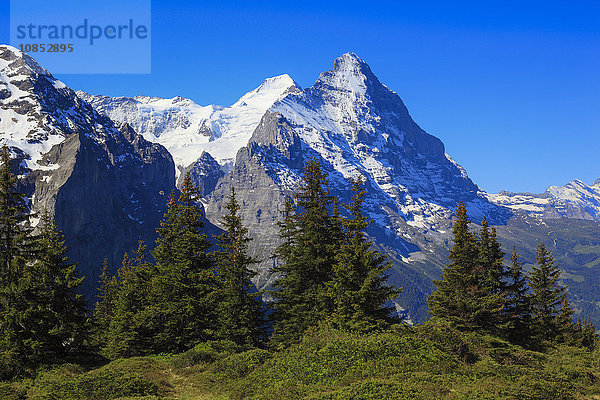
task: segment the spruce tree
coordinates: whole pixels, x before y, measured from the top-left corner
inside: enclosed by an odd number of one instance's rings
[[[217,336],[234,342],[241,346],[257,347],[264,345],[267,337],[266,333],[265,318],[260,298],[260,293],[255,291],[251,279],[257,273],[249,268],[258,261],[247,255],[248,244],[251,240],[248,236],[248,229],[243,226],[239,214],[240,206],[236,199],[234,186],[232,187],[228,202],[225,207],[228,212],[221,219],[224,232],[217,237],[220,249],[214,253],[218,273],[221,280],[221,287],[218,310],[220,320],[219,329]]]
[[[531,299],[533,318],[533,326],[536,333],[542,338],[552,340],[558,336],[561,330],[560,313],[559,307],[565,303],[567,292],[567,288],[559,285],[560,271],[554,264],[552,256],[543,243],[540,243],[537,250],[536,265],[534,266],[530,276],[530,285],[532,290]]]
[[[105,347],[108,341],[110,323],[115,313],[116,301],[119,288],[119,284],[116,277],[110,274],[110,268],[107,259],[104,259],[102,270],[98,284],[99,284],[98,291],[96,296],[97,300],[95,304],[93,316],[93,338],[94,344],[98,347]]]
[[[365,232],[368,226],[372,221],[365,217],[362,210],[366,193],[362,188],[362,179],[351,179],[353,196],[350,204],[346,207],[351,217],[342,221],[345,233],[343,242],[338,252],[336,262],[333,267],[332,279],[327,284],[328,293],[334,308],[329,320],[338,328],[353,331],[365,332],[384,327],[399,320],[391,316],[393,309],[384,304],[399,294],[401,290],[386,285],[386,272],[391,266],[385,256],[372,249],[373,242],[365,238]]]
[[[28,215],[23,194],[17,191],[17,178],[12,172],[10,153],[5,144],[0,151],[0,377],[7,378],[22,371],[26,367],[33,363],[43,343],[37,334],[40,308],[36,301],[36,277],[31,267],[33,260],[33,240],[31,234],[31,229],[27,227]]]
[[[327,189],[327,173],[323,171],[319,162],[311,157],[304,167],[304,184],[295,195],[298,207],[298,214],[291,213],[290,202],[286,203],[286,214],[280,226],[280,237],[284,240],[275,253],[279,263],[273,271],[280,275],[273,292],[275,325],[272,340],[275,345],[286,345],[297,341],[308,327],[314,326],[326,318],[334,308],[326,292],[325,283],[331,280],[333,268],[342,238],[342,231],[339,219],[333,215],[334,200]]]
[[[531,314],[532,312],[530,299],[528,294],[529,290],[527,283],[527,279],[523,271],[522,264],[518,261],[519,255],[513,247],[510,266],[508,270],[508,278],[505,290],[505,316],[503,329],[511,341],[515,343],[525,344],[531,335]]]
[[[40,231],[35,241],[36,251],[36,260],[31,268],[34,274],[33,280],[36,302],[39,308],[37,337],[44,343],[38,348],[40,358],[46,359],[63,357],[75,351],[80,350],[89,337],[89,328],[86,303],[83,295],[79,292],[79,288],[84,278],[78,276],[77,266],[69,261],[64,235],[58,230],[51,215],[47,211],[42,214],[40,225]]]
[[[207,252],[211,244],[203,231],[202,211],[198,204],[200,194],[193,185],[189,174],[185,177],[179,200],[172,193],[168,206],[168,210],[157,230],[158,237],[152,254],[156,262],[156,272],[151,281],[152,291],[149,298],[150,302],[144,311],[149,329],[153,334],[151,344],[153,352],[175,352],[187,350],[196,344],[214,337],[217,328],[216,297],[219,282],[214,272],[213,262]]]
[[[599,338],[595,327],[592,322],[585,320],[583,322],[579,321],[580,333],[580,346],[589,349],[590,351],[598,348],[599,342]]]
[[[25,201],[25,195],[17,191],[17,178],[12,171],[12,162],[8,147],[4,144],[0,150],[0,275],[0,284],[7,286],[15,282],[22,272],[23,260],[32,260],[32,245],[31,230],[27,225],[29,217],[28,211]]]
[[[556,325],[557,327],[557,334],[555,340],[560,343],[564,343],[577,346],[580,345],[582,339],[581,334],[582,328],[580,324],[576,324],[573,320],[573,316],[574,312],[568,302],[567,296],[564,296],[561,308],[557,317]]]
[[[481,274],[480,279],[483,285],[482,298],[483,306],[487,307],[487,317],[483,318],[481,324],[483,328],[495,330],[505,322],[503,309],[505,305],[506,288],[508,272],[504,265],[504,253],[498,240],[495,228],[489,228],[485,215],[482,221],[482,226],[479,237],[479,264],[478,269]]]
[[[504,292],[508,272],[504,265],[504,253],[501,249],[501,245],[497,239],[497,234],[495,228],[489,228],[486,217],[483,217],[479,238],[479,254],[481,271],[483,274],[481,278],[488,286],[490,292],[495,294]]]
[[[442,271],[442,279],[434,281],[437,290],[428,297],[430,313],[434,316],[451,321],[460,329],[471,330],[494,327],[498,314],[502,309],[502,294],[492,292],[488,269],[484,270],[481,260],[481,245],[476,235],[471,232],[468,227],[469,221],[464,203],[459,203],[456,214],[457,218],[453,228],[453,245],[449,253],[450,264]]]
[[[114,312],[109,324],[108,337],[105,353],[112,358],[149,354],[151,348],[152,336],[146,325],[146,316],[145,311],[149,304],[149,294],[151,278],[153,276],[154,266],[145,260],[145,244],[140,240],[133,259],[125,252],[122,265],[118,272],[119,282],[114,304]]]

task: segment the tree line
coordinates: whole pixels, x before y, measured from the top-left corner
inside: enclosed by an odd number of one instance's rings
[[[596,328],[588,321],[572,321],[573,312],[567,300],[568,288],[559,284],[560,272],[551,254],[543,243],[538,244],[536,262],[529,275],[525,272],[514,247],[508,267],[504,263],[504,256],[494,228],[490,228],[484,216],[479,234],[470,231],[466,207],[462,202],[457,209],[453,232],[453,244],[449,256],[450,264],[443,270],[441,280],[434,281],[437,290],[429,296],[428,301],[431,315],[451,322],[461,329],[469,331],[482,330],[506,337],[511,342],[530,347],[538,347],[544,340],[591,348],[597,346]]]
[[[248,253],[249,234],[239,215],[240,206],[233,186],[220,221],[223,232],[217,236],[214,250],[204,230],[198,191],[187,175],[179,195],[171,194],[166,212],[157,228],[157,238],[151,251],[142,241],[134,251],[126,253],[116,276],[105,260],[99,283],[97,301],[90,312],[78,290],[83,279],[77,275],[76,266],[68,260],[64,237],[57,229],[50,215],[44,212],[36,229],[32,229],[24,195],[17,192],[8,149],[4,146],[0,154],[0,358],[1,378],[11,377],[39,364],[62,361],[85,354],[99,354],[109,358],[185,351],[201,343],[214,340],[227,340],[242,348],[284,348],[299,341],[307,330],[324,323],[338,329],[361,333],[382,330],[401,322],[390,302],[402,290],[386,284],[386,271],[392,266],[384,255],[375,250],[365,233],[371,221],[363,213],[365,196],[362,179],[351,179],[352,198],[348,204],[340,204],[327,188],[327,174],[316,159],[310,158],[304,167],[303,184],[285,203],[279,227],[280,244],[274,253],[276,282],[268,294],[273,300],[265,304],[260,299],[263,294],[251,282],[256,273],[252,266],[257,263]],[[541,244],[538,253],[538,265],[530,276],[529,286],[515,252],[510,267],[504,267],[502,253],[493,228],[489,229],[485,221],[479,236],[469,231],[465,208],[462,204],[458,209],[449,263],[429,300],[432,316],[448,320],[465,330],[490,330],[525,345],[539,339],[570,341],[574,344],[590,347],[595,344],[595,331],[591,323],[571,323],[572,311],[566,301],[566,289],[558,285],[559,273],[546,249]]]

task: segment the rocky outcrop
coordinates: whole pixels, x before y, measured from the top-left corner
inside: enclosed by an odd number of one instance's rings
[[[109,118],[98,113],[87,103],[28,56],[9,46],[0,46],[0,81],[11,93],[0,101],[0,136],[9,146],[13,155],[19,161],[18,170],[22,186],[29,198],[32,210],[38,213],[46,209],[53,214],[57,225],[65,234],[71,260],[79,263],[80,274],[87,276],[83,287],[89,296],[94,294],[103,260],[107,258],[114,271],[118,268],[124,252],[136,249],[138,238],[150,242],[155,239],[155,229],[166,207],[167,197],[174,188],[174,163],[168,151],[160,145],[149,142],[126,125],[117,127]]]
[[[199,158],[192,164],[181,171],[176,186],[180,188],[186,175],[189,174],[192,182],[199,190],[200,194],[205,197],[212,193],[219,179],[223,177],[225,173],[222,168],[214,158],[207,152],[202,152]]]
[[[247,144],[252,133],[263,115],[274,102],[286,95],[301,90],[287,74],[265,79],[260,86],[244,95],[235,103],[228,107],[215,105],[201,106],[188,99],[177,97],[170,99],[142,96],[132,98],[120,97],[113,98],[99,95],[92,95],[82,92],[77,92],[80,97],[90,103],[101,113],[120,123],[127,123],[148,140],[165,146],[173,156],[178,173],[196,161],[205,150],[219,163],[223,166],[231,165],[238,150]]]

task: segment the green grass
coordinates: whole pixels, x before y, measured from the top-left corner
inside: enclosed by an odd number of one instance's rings
[[[154,399],[318,399],[322,400],[369,399],[600,399],[600,352],[564,346],[548,347],[545,352],[527,350],[492,336],[477,334],[463,334],[444,324],[431,322],[416,328],[398,327],[386,332],[363,335],[340,332],[323,327],[308,333],[302,342],[283,351],[274,352],[258,349],[243,350],[228,342],[208,342],[181,354],[120,359],[96,368],[86,368],[73,364],[40,370],[34,378],[13,382],[0,383],[0,398],[9,400],[32,399]]]

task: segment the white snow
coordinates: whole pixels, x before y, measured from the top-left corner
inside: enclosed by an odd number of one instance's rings
[[[28,115],[23,115],[10,108],[10,104],[15,102],[28,103],[33,104],[35,111],[40,112],[40,108],[35,99],[33,94],[19,89],[14,83],[27,79],[28,76],[21,74],[16,74],[14,68],[10,65],[15,61],[8,61],[0,58],[0,81],[3,87],[7,88],[11,93],[10,97],[0,100],[1,104],[9,106],[0,108],[0,129],[1,135],[0,142],[10,147],[13,146],[21,149],[31,157],[26,163],[27,167],[34,169],[43,169],[37,163],[43,153],[48,152],[53,145],[60,143],[64,140],[64,136],[46,131],[38,126],[38,121],[32,118]],[[13,52],[17,56],[23,55],[19,50],[13,47],[2,45],[0,49],[4,50],[7,49]],[[44,136],[48,134],[46,140],[33,140],[35,133],[38,133]],[[37,69],[32,66],[27,66],[30,70]]]
[[[515,210],[522,210],[535,217],[541,218],[544,215],[552,217],[566,217],[590,219],[600,221],[600,185],[596,184],[590,186],[579,180],[574,180],[563,186],[551,186],[543,194],[516,194],[503,192],[498,194],[487,194],[488,199],[492,202],[509,208]]]
[[[143,135],[145,139],[165,146],[173,157],[177,167],[186,167],[196,161],[203,151],[207,151],[220,165],[225,165],[233,161],[238,150],[247,144],[252,133],[269,107],[295,86],[294,81],[287,74],[267,79],[257,88],[247,93],[231,106],[225,108],[217,105],[201,106],[191,100],[180,97],[169,99],[140,96],[133,98],[110,98],[102,96],[91,96],[78,91],[80,96],[90,102],[100,111],[115,121],[128,123],[137,132]]]

